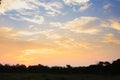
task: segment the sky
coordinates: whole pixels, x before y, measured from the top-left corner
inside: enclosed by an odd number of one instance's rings
[[[60,66],[64,66],[67,64],[74,66],[84,66],[92,64],[97,63],[100,61],[112,61],[117,59],[120,58],[120,5],[120,0],[1,0],[0,9],[0,63],[5,64],[19,64],[32,65],[41,64],[50,66],[55,65]]]

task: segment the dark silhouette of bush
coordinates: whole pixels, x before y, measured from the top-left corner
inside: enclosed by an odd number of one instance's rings
[[[120,74],[120,59],[118,59],[116,60],[111,63],[107,62],[108,61],[103,62],[101,61],[96,64],[84,67],[78,66],[80,67],[73,67],[70,65],[66,65],[66,67],[56,66],[50,67],[39,64],[37,65],[33,65],[26,67],[26,66],[22,64],[20,65],[21,64],[14,65],[4,64],[6,65],[0,64],[0,73],[46,73],[61,74],[113,74],[111,75],[116,74],[114,75],[119,74]]]
[[[3,0],[0,0],[0,5],[1,3],[1,1]]]

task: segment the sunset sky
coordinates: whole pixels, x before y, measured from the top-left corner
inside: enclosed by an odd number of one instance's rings
[[[50,66],[54,65],[58,65],[63,66],[67,64],[69,64],[73,66],[84,66],[96,63],[99,61],[112,61],[117,59],[120,58],[120,0],[2,0],[0,6],[0,63],[5,64],[21,64],[30,65],[41,64]]]

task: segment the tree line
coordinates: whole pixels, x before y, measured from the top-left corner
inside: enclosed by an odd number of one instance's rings
[[[0,4],[1,4],[1,0],[0,0]]]
[[[116,74],[120,74],[120,59],[118,59],[116,60],[111,63],[106,61],[104,62],[100,61],[99,63],[93,65],[87,66],[82,67],[82,66],[77,67],[73,67],[70,65],[66,65],[65,67],[57,66],[52,66],[52,67],[41,65],[41,64],[29,66],[27,68],[26,66],[22,64],[20,65],[21,64],[14,65],[4,64],[6,65],[0,64],[0,73],[51,73],[55,74],[53,73],[58,74],[113,74],[111,75]]]

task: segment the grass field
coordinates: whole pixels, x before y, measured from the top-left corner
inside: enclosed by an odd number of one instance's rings
[[[108,76],[100,75],[77,75],[79,74],[75,75],[76,74],[72,75],[67,75],[53,74],[44,74],[30,73],[0,73],[0,80],[120,80],[120,75],[114,76],[110,76],[106,75]]]

